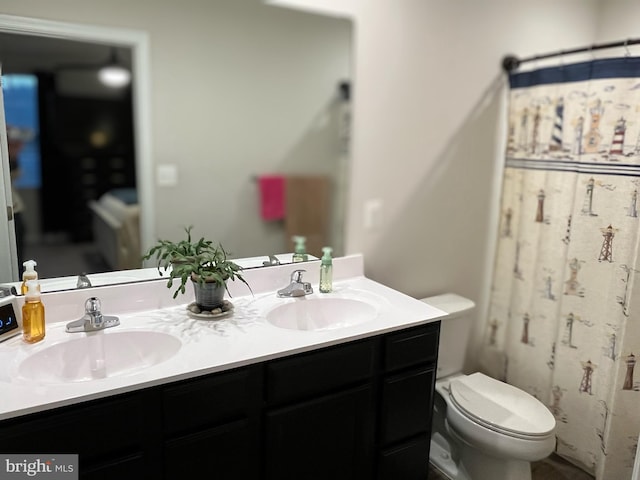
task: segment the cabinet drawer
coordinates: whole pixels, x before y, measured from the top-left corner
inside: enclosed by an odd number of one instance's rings
[[[387,371],[397,370],[426,362],[435,362],[437,358],[439,339],[439,334],[440,322],[435,322],[426,325],[402,331],[398,333],[389,335],[385,340],[385,351],[384,364]]]
[[[268,363],[266,369],[267,402],[272,405],[292,401],[319,394],[326,394],[336,389],[365,380],[371,377],[374,369],[374,343],[371,339],[328,348],[323,350],[307,353]]]
[[[388,378],[383,382],[382,415],[381,426],[382,444],[388,445],[415,435],[430,432],[432,413],[432,398],[435,376],[433,367],[428,368],[412,371]]]
[[[260,370],[259,366],[253,366],[189,381],[165,388],[163,394],[163,416],[165,433],[171,435],[178,434],[212,426],[233,420],[247,417],[253,408],[259,408],[261,401],[261,388]]]

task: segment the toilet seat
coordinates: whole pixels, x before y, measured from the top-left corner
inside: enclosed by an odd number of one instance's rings
[[[527,393],[515,387],[487,376],[481,373],[475,373],[470,375],[458,377],[452,380],[449,385],[450,399],[460,412],[471,420],[489,429],[507,436],[533,440],[548,437],[555,429],[556,424],[555,419],[551,413],[539,400]]]

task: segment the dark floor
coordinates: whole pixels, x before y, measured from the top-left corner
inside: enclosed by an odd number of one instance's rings
[[[594,477],[554,454],[549,457],[541,461],[532,463],[532,480],[593,480]],[[449,479],[430,465],[429,476],[429,480],[447,480]]]
[[[93,243],[77,243],[50,242],[38,244],[26,244],[24,254],[25,260],[32,259],[37,262],[37,270],[40,278],[49,278],[67,276],[75,276],[81,273],[100,273],[111,270],[105,262],[96,247]]]

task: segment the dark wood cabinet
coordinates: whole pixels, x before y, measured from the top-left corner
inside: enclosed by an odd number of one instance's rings
[[[383,383],[383,389],[380,421],[381,431],[381,440],[384,445],[390,445],[407,438],[430,432],[431,422],[431,412],[426,410],[425,405],[431,404],[432,388],[434,377],[434,370],[431,366],[413,370],[396,375],[386,377]]]
[[[165,437],[172,438],[183,434],[201,430],[238,420],[251,419],[255,421],[259,417],[262,404],[262,367],[259,365],[206,376],[167,385],[162,388],[162,409],[163,415],[162,420],[163,430]]]
[[[328,480],[371,480],[374,455],[374,427],[373,393],[370,386],[364,386],[268,412],[265,425],[266,471],[265,478],[269,480]]]
[[[428,475],[428,457],[439,326],[437,322],[421,326],[329,347],[235,369],[6,420],[0,422],[0,441],[4,453],[73,453],[79,455],[81,480],[208,478],[242,480],[315,480],[426,479]]]
[[[163,415],[162,420],[164,445],[163,466],[165,479],[197,478],[213,478],[220,480],[254,479],[259,477],[261,466],[260,432],[262,399],[262,365],[258,365],[168,385],[163,388]]]
[[[378,471],[378,480],[423,480],[428,479],[429,469],[428,467],[429,463],[428,455],[429,451],[430,437],[421,436],[384,451],[381,454]]]
[[[370,382],[376,370],[376,363],[375,359],[377,342],[373,339],[362,341],[357,341],[272,361],[266,364],[266,401],[271,407],[301,400],[341,390],[350,386]]]
[[[201,479],[209,478],[218,480],[255,479],[260,478],[261,463],[260,459],[259,444],[260,433],[255,423],[246,419],[227,423],[165,442],[163,459],[164,473],[163,479]]]
[[[103,480],[126,479],[148,479],[152,478],[153,474],[142,453],[139,453],[124,457],[120,457],[102,464],[84,466],[81,462],[80,471],[82,480]],[[161,475],[160,471],[156,469],[155,473]]]
[[[135,392],[56,409],[7,420],[0,423],[0,443],[3,453],[56,454],[78,454],[80,478],[95,479],[108,478],[111,472],[131,472],[130,476],[125,475],[117,478],[133,478],[148,479],[157,478],[161,473],[156,462],[159,451],[159,418],[161,399],[160,392],[152,388]]]
[[[379,423],[380,427],[380,452],[378,464],[378,480],[399,480],[428,479],[428,462],[430,446],[430,438],[439,336],[440,321],[422,326],[404,330],[388,335],[383,339],[384,353]]]

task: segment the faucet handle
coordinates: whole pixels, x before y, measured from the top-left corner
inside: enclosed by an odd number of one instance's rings
[[[89,317],[89,320],[91,323],[92,328],[101,328],[104,322],[104,318],[101,312],[101,304],[100,300],[96,297],[91,297],[86,300],[85,305],[85,317]]]
[[[104,316],[101,312],[101,301],[96,297],[89,297],[85,302],[85,313],[83,317],[78,320],[72,321],[66,325],[66,330],[68,333],[83,332],[92,332],[120,325],[119,317],[113,316]]]
[[[291,277],[291,282],[300,283],[304,282],[303,281],[303,274],[307,271],[303,269],[297,269],[292,272]]]
[[[99,299],[96,297],[89,297],[85,302],[85,313],[90,314],[100,314],[101,307],[101,303]]]

